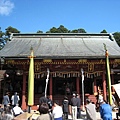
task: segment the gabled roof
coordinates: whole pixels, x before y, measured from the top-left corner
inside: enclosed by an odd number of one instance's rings
[[[14,58],[25,58],[27,59],[30,54],[30,49],[32,45],[34,52],[35,57],[41,59],[47,58],[45,59],[65,59],[69,58],[73,59],[80,58],[104,58],[105,56],[105,52],[103,43],[105,43],[108,51],[109,53],[109,57],[114,58],[120,58],[120,48],[114,39],[112,35],[108,34],[93,34],[69,33],[58,33],[54,34],[50,33],[40,34],[14,34],[16,33],[12,34],[10,39],[2,50],[0,50],[0,55],[1,57]]]

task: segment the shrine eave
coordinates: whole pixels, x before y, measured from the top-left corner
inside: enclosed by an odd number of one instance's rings
[[[34,59],[103,59],[106,57],[104,56],[35,56]],[[8,56],[10,57],[6,56],[2,56],[1,58],[6,59],[22,59],[20,60],[24,59],[22,60],[26,59],[30,59],[26,56],[19,57],[13,56]],[[119,60],[120,56],[109,56],[110,59],[114,59],[118,58]]]

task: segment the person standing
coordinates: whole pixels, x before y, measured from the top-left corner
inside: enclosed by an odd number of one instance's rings
[[[97,99],[96,108],[97,112],[99,112],[100,102],[102,99],[103,101],[103,96],[100,89],[99,89],[97,97],[96,95]]]
[[[104,102],[106,101],[102,100],[100,102],[100,114],[102,119],[105,120],[112,120],[112,109],[110,105]]]
[[[59,101],[55,101],[54,104],[53,112],[54,120],[62,120],[63,111],[61,106],[59,106]]]
[[[86,99],[86,107],[85,105],[87,119],[90,120],[97,120],[96,117],[96,109],[94,104],[92,104],[90,99]]]
[[[48,105],[48,99],[49,98],[45,97],[45,93],[42,93],[42,95],[44,96],[40,97],[39,102],[40,106],[42,103],[47,103]]]
[[[65,96],[63,101],[62,104],[63,112],[65,120],[68,119],[69,106],[69,103],[68,98],[69,97]]]
[[[101,92],[102,91],[97,92],[99,93],[98,96],[98,102],[99,104],[102,99],[103,101],[103,96]]]
[[[18,95],[17,96],[17,92],[15,92],[14,95],[13,94],[11,98],[12,104],[13,108],[14,107],[18,104],[20,99]]]
[[[72,115],[73,120],[76,120],[77,118],[77,102],[76,95],[77,94],[73,93],[73,97],[72,97],[70,102]]]
[[[10,100],[7,92],[3,97],[3,102],[4,108],[10,104]]]
[[[78,119],[81,118],[81,100],[79,94],[76,95],[77,103],[77,117]]]

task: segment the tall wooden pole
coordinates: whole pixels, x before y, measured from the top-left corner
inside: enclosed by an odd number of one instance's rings
[[[29,71],[28,84],[28,108],[29,106],[28,110],[30,114],[31,111],[31,106],[35,105],[34,104],[34,61],[33,48],[31,48],[31,52],[30,61]]]
[[[106,45],[104,44],[105,53],[106,59],[106,72],[107,76],[108,90],[108,94],[109,104],[112,105],[112,98],[111,87],[111,83],[110,72],[109,59],[108,50],[106,49]]]

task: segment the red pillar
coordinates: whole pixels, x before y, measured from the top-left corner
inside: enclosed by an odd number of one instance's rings
[[[106,94],[107,96],[106,91],[106,82],[105,77],[105,73],[103,72],[102,80],[103,82],[103,96],[104,100],[107,100],[107,97]]]
[[[26,108],[26,74],[24,72],[23,77],[23,83],[22,96],[22,109],[25,110]]]
[[[50,82],[49,86],[50,84],[49,88],[50,94],[50,98],[52,101],[52,77],[51,75],[50,79],[49,83]]]
[[[114,83],[114,74],[111,74],[111,85],[115,84]],[[113,86],[111,87],[112,91],[112,94],[115,94],[115,91]]]
[[[76,90],[79,95],[80,93],[80,84],[79,86],[80,82],[79,77],[77,77],[76,80]]]
[[[99,94],[97,93],[97,89],[96,78],[94,78],[94,95],[95,95]]]
[[[111,82],[112,86],[114,83],[114,74],[111,74],[111,79],[112,77]]]

